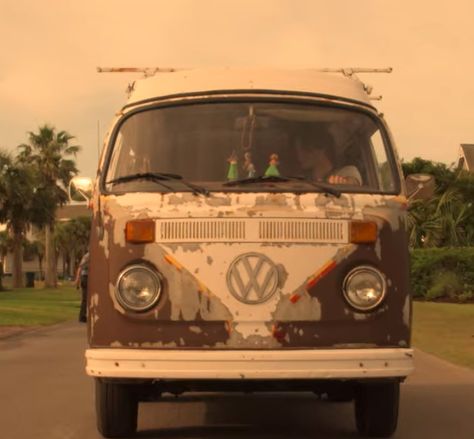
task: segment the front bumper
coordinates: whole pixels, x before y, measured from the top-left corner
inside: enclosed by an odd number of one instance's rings
[[[349,379],[399,377],[405,377],[413,371],[413,350],[397,348],[382,349],[284,350],[178,350],[114,349],[98,349],[86,349],[86,371],[88,375],[96,377],[154,379]]]

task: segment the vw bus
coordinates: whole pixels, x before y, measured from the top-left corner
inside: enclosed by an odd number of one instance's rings
[[[356,426],[361,435],[389,437],[397,426],[400,384],[413,369],[413,352],[410,346],[411,305],[406,228],[407,199],[395,148],[384,118],[373,105],[367,88],[350,69],[335,73],[311,70],[290,71],[274,70],[197,69],[156,74],[133,83],[127,103],[119,111],[106,138],[91,201],[93,212],[88,307],[87,374],[95,378],[97,427],[104,437],[124,437],[136,432],[138,403],[168,393],[208,391],[310,391],[334,401],[354,401]]]

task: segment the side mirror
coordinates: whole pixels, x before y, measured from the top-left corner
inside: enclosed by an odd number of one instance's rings
[[[70,180],[68,190],[69,200],[79,202],[84,201],[89,202],[92,196],[93,183],[91,178],[83,177],[75,177]]]
[[[431,198],[435,192],[436,186],[435,180],[433,176],[426,174],[410,174],[405,179],[407,190],[407,195],[409,200],[425,200]]]

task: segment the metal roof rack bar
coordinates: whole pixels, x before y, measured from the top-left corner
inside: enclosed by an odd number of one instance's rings
[[[393,67],[379,68],[374,68],[352,67],[343,68],[324,68],[316,69],[317,71],[331,73],[341,73],[347,76],[351,76],[355,74],[362,73],[390,73],[393,71]]]
[[[170,73],[185,70],[187,70],[183,68],[179,68],[157,67],[97,67],[97,72],[100,73],[143,73],[146,77],[155,75],[157,73]]]

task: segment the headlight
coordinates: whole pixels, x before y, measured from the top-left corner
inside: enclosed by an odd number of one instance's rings
[[[386,294],[386,283],[384,275],[378,270],[370,266],[360,266],[350,271],[346,277],[343,284],[343,291],[345,298],[350,305],[354,308],[361,311],[368,311],[377,307],[383,300]]]
[[[134,311],[144,311],[156,304],[160,296],[162,288],[162,282],[158,273],[145,265],[133,265],[126,268],[119,276],[116,287],[116,297],[120,304],[126,309]]]

